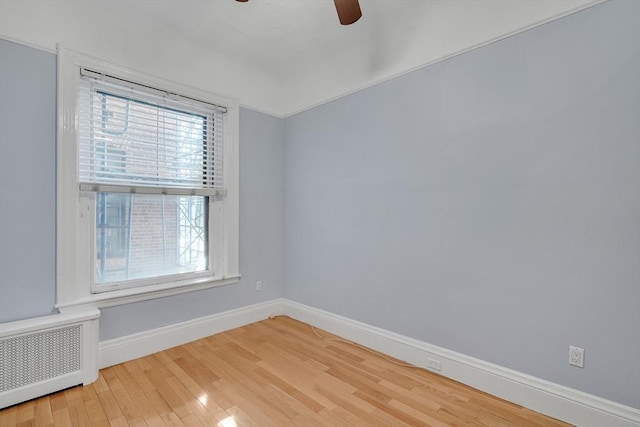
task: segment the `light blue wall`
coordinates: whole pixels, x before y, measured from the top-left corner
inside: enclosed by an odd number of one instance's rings
[[[56,128],[56,64],[55,55],[19,45],[8,41],[0,40],[0,322],[26,318],[52,313],[55,302],[55,182],[56,152],[55,148]]]
[[[285,297],[634,407],[640,407],[640,118],[640,1],[612,1],[370,88],[285,120]],[[585,369],[568,366],[568,345],[586,348]]]
[[[0,39],[0,322],[46,315],[54,312],[55,296],[55,180],[56,59],[55,55]],[[283,271],[282,253],[283,229],[283,120],[246,109],[240,109],[240,266],[243,276],[239,284],[133,304],[103,309],[100,324],[100,339],[104,340],[277,298],[282,295]],[[255,280],[262,280],[263,292],[255,292]]]

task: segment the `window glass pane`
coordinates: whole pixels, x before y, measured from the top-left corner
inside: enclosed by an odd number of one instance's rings
[[[207,221],[208,197],[197,196],[147,195],[110,193],[97,193],[96,204],[96,283],[100,284],[170,275],[182,273],[203,271],[207,270]]]

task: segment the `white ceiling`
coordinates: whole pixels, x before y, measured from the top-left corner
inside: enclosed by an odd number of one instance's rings
[[[125,66],[238,99],[241,105],[283,117],[444,58],[507,36],[595,4],[598,0],[360,0],[363,17],[351,26],[340,26],[332,0],[250,0],[246,4],[230,0],[0,0],[0,37],[53,51],[58,41],[70,48]]]

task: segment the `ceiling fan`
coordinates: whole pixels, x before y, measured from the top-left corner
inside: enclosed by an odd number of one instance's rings
[[[339,20],[342,25],[349,25],[355,23],[362,15],[361,8],[360,10],[359,0],[333,0],[338,14]],[[246,2],[249,0],[235,0],[241,2]]]

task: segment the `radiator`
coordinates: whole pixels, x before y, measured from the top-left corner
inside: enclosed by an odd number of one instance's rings
[[[37,397],[80,384],[89,384],[97,379],[97,347],[99,310],[89,309],[70,314],[66,313],[0,324],[0,409]]]

